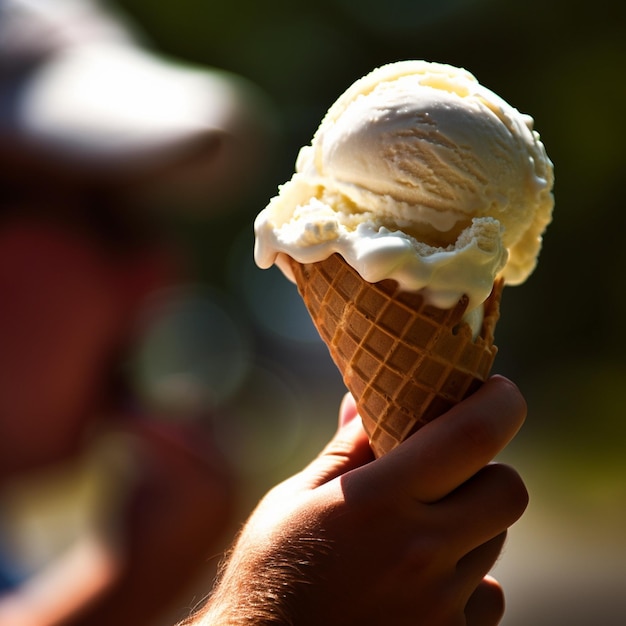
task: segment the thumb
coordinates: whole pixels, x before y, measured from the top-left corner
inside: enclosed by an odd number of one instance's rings
[[[302,473],[311,488],[315,488],[367,463],[374,459],[369,443],[368,437],[364,430],[353,399],[349,393],[343,399],[339,413],[339,427],[332,439],[314,461]]]

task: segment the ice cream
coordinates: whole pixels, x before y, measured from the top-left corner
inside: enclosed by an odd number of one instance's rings
[[[312,282],[298,270],[337,258],[369,285],[392,282],[393,290],[418,297],[423,305],[439,311],[453,311],[462,302],[461,316],[453,321],[455,335],[461,317],[471,325],[470,341],[481,339],[484,307],[496,284],[520,285],[535,268],[545,227],[551,219],[553,204],[553,168],[538,134],[533,130],[533,120],[484,87],[466,70],[426,61],[404,61],[380,67],[353,84],[330,108],[309,146],[301,148],[294,174],[256,219],[255,261],[262,269],[276,263],[290,279],[296,280],[306,302],[304,282]],[[335,332],[353,332],[344,324],[325,340],[336,343]],[[489,312],[494,314],[498,305],[488,305]],[[329,344],[335,363],[340,359]]]

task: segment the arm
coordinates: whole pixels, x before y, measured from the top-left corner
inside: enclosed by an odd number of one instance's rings
[[[203,434],[193,430],[185,436],[182,428],[137,419],[119,426],[132,441],[133,472],[117,471],[108,463],[103,469],[109,473],[106,483],[91,480],[91,488],[106,492],[108,488],[123,494],[119,503],[114,503],[111,494],[103,493],[104,509],[92,511],[93,523],[81,533],[67,549],[28,580],[0,598],[0,626],[92,626],[122,624],[148,624],[164,612],[172,610],[204,574],[209,559],[223,548],[223,535],[231,519],[235,494],[232,478],[217,454],[212,454],[208,445],[202,445]],[[122,439],[116,438],[111,444],[124,458]]]
[[[185,435],[176,427],[161,426],[157,423],[139,420],[128,427],[140,443],[141,473],[123,516],[123,560],[115,578],[104,593],[64,622],[62,626],[107,626],[115,624],[149,624],[164,612],[171,610],[186,597],[195,582],[208,567],[208,560],[223,549],[223,535],[230,521],[235,501],[235,487],[233,479],[218,453],[205,441],[201,429],[197,433],[193,428]]]
[[[524,511],[528,497],[520,477],[509,467],[489,462],[513,437],[525,419],[526,405],[517,388],[504,378],[494,377],[470,398],[426,426],[391,453],[374,461],[353,403],[348,397],[340,412],[341,427],[321,455],[303,471],[270,491],[249,519],[237,541],[208,604],[185,625],[284,625],[417,624],[467,624],[485,626],[498,623],[503,610],[503,595],[497,583],[486,576],[502,548],[507,529]]]
[[[105,592],[119,574],[121,565],[115,554],[94,535],[87,535],[80,538],[60,557],[44,570],[24,583],[16,590],[0,597],[0,626],[59,626],[69,616],[74,614],[93,602]],[[71,586],[71,593],[67,592]]]

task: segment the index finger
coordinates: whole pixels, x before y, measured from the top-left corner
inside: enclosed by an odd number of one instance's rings
[[[517,386],[503,376],[494,376],[487,381],[471,396],[423,427],[399,446],[376,462],[388,464],[387,471],[395,475],[396,480],[408,485],[413,496],[425,503],[437,501],[452,492],[492,460],[503,449],[519,430],[526,416],[526,403]]]

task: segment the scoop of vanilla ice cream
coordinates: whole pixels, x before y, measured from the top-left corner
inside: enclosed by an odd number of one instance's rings
[[[257,218],[255,258],[261,268],[277,263],[289,277],[290,271],[281,254],[302,262],[315,262],[338,252],[370,283],[392,277],[406,290],[421,290],[438,307],[452,306],[464,293],[470,297],[470,310],[487,299],[496,276],[502,276],[509,285],[522,283],[535,267],[543,232],[552,215],[553,168],[529,116],[524,115],[479,83],[469,72],[452,66],[421,61],[403,61],[378,68],[352,85],[329,110],[309,145],[301,149],[293,177]]]

